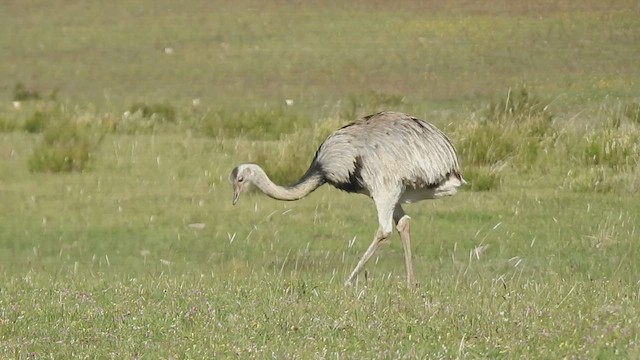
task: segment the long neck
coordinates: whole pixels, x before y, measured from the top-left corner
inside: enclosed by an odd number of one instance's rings
[[[260,190],[270,197],[278,200],[291,201],[300,199],[306,196],[325,183],[325,181],[321,173],[312,167],[306,172],[304,176],[293,185],[289,186],[280,186],[271,181],[262,168],[256,165],[254,171],[255,174],[253,182]]]

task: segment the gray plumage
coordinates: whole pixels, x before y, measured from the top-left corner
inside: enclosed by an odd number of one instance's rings
[[[390,236],[394,222],[403,242],[407,283],[413,285],[413,276],[410,247],[409,218],[404,212],[400,204],[452,195],[465,183],[460,173],[455,148],[445,134],[430,123],[405,114],[394,112],[381,112],[360,119],[333,132],[319,147],[308,170],[295,185],[284,187],[274,184],[260,167],[254,164],[243,164],[233,169],[229,178],[234,188],[234,205],[246,184],[254,184],[270,197],[281,200],[297,200],[307,195],[324,183],[329,183],[337,188],[345,191],[365,194],[373,199],[378,212],[379,228],[372,243],[348,278],[346,284],[351,283],[380,244]]]

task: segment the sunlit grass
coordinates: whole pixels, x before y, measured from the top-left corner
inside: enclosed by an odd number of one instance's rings
[[[1,267],[4,278],[2,353],[65,356],[173,356],[265,356],[272,353],[282,356],[321,357],[359,354],[366,357],[406,355],[442,357],[471,356],[556,356],[592,354],[631,356],[638,353],[636,308],[640,297],[635,288],[638,252],[635,221],[640,207],[622,191],[576,186],[576,175],[559,176],[559,168],[537,180],[517,170],[517,162],[501,175],[501,186],[489,192],[463,191],[453,198],[406,207],[412,218],[414,262],[420,285],[415,291],[403,288],[402,250],[396,237],[379,251],[353,288],[344,289],[341,283],[368,243],[377,225],[370,200],[323,187],[300,202],[281,203],[253,193],[233,208],[226,175],[236,162],[262,149],[255,141],[161,134],[131,136],[119,134],[107,135],[101,143],[93,171],[63,176],[27,173],[27,158],[36,134],[3,133],[2,153],[14,152],[2,174],[3,214]],[[278,144],[270,143],[279,159],[297,160],[287,149],[298,141],[311,143],[310,136],[323,133],[321,128]],[[377,335],[393,341],[369,343]]]
[[[587,1],[435,2],[399,1],[293,3],[252,1],[226,2],[197,1],[183,2],[7,2],[0,5],[1,76],[0,114],[0,358],[572,358],[637,358],[640,317],[638,218],[640,186],[638,100],[638,20],[636,3]],[[452,198],[404,206],[412,218],[412,247],[418,288],[405,289],[401,245],[396,234],[378,251],[351,289],[341,284],[372,239],[377,223],[374,206],[367,197],[347,194],[325,186],[298,202],[277,202],[254,191],[233,206],[227,176],[235,164],[259,162],[277,182],[290,183],[303,174],[322,140],[333,130],[359,116],[386,109],[409,112],[442,128],[459,150],[462,174],[470,184]],[[31,172],[29,160],[49,150],[45,145],[50,134],[74,139],[78,131],[92,139],[89,166],[67,173]],[[63,163],[75,153],[72,147],[60,157]]]

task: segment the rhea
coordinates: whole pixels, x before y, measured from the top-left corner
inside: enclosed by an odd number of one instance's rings
[[[465,182],[460,172],[455,148],[447,136],[432,124],[409,115],[396,112],[380,112],[360,119],[335,131],[327,137],[319,147],[308,169],[298,181],[289,186],[280,186],[271,181],[262,168],[255,164],[241,164],[233,169],[228,178],[234,189],[233,204],[237,204],[240,194],[252,184],[270,197],[279,200],[291,201],[303,198],[325,183],[347,192],[364,194],[372,199],[376,207],[379,225],[372,242],[346,280],[345,285],[351,284],[381,244],[391,236],[394,224],[400,236],[404,252],[406,279],[408,286],[415,285],[410,242],[410,217],[405,214],[401,204],[454,195]]]

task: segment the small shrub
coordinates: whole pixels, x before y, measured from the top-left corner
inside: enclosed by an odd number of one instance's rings
[[[475,122],[466,124],[456,129],[459,140],[458,150],[463,161],[466,165],[489,166],[510,162],[516,166],[527,167],[534,164],[544,149],[545,141],[554,137],[552,125],[553,117],[536,97],[530,95],[525,87],[517,92],[510,91],[505,99],[498,102],[491,102],[480,114],[480,119]]]
[[[251,139],[278,140],[281,136],[295,132],[299,126],[305,122],[295,113],[283,107],[276,107],[274,108],[257,109],[235,112],[229,112],[223,109],[210,113],[202,119],[200,126],[204,134],[213,137],[224,137],[228,138],[243,137]]]
[[[75,122],[68,118],[61,116],[49,125],[45,130],[42,138],[40,142],[36,147],[28,161],[29,171],[36,172],[73,172],[86,170],[91,159],[91,154],[97,146],[101,139],[101,135],[86,125],[82,125]]]
[[[139,102],[130,105],[129,112],[132,114],[140,113],[142,117],[163,122],[175,122],[177,117],[175,108],[171,104],[167,103],[154,103],[150,104]]]

